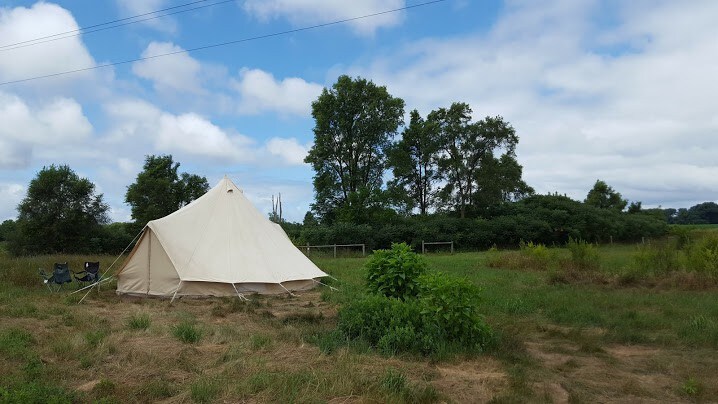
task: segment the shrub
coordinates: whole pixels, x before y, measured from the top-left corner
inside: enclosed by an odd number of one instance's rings
[[[599,255],[594,244],[586,242],[585,240],[575,239],[569,236],[567,247],[571,253],[571,262],[576,269],[587,270],[596,270],[600,267]]]
[[[523,259],[522,266],[526,269],[538,269],[547,270],[554,260],[554,255],[552,251],[544,245],[539,243],[534,244],[531,240],[527,243],[521,240],[519,244],[521,255]]]
[[[708,235],[690,244],[685,251],[686,257],[686,266],[688,271],[696,271],[709,274],[714,276],[718,276],[718,236],[714,235]]]
[[[404,352],[412,352],[427,355],[434,355],[444,353],[448,348],[472,352],[483,349],[491,339],[491,331],[476,312],[478,289],[466,280],[435,272],[424,275],[419,278],[419,291],[418,298],[403,300],[376,295],[372,295],[352,301],[340,309],[337,331],[347,340],[360,340],[388,355]],[[332,340],[339,341],[340,337]]]
[[[376,250],[366,264],[367,272],[367,285],[371,293],[381,294],[387,297],[395,297],[403,300],[417,295],[418,291],[417,279],[425,271],[427,266],[423,258],[412,251],[410,246],[405,243],[393,244],[391,250]]]
[[[411,327],[415,329],[419,322],[421,315],[421,310],[414,300],[409,303],[403,302],[399,300],[376,295],[372,295],[351,302],[340,309],[338,321],[338,328],[348,339],[363,339],[373,346],[377,346],[379,341],[390,331],[399,327]]]
[[[676,247],[671,244],[665,243],[657,243],[655,244],[642,245],[638,247],[637,253],[634,257],[634,264],[637,270],[644,272],[666,272],[678,269],[678,256]]]
[[[477,313],[479,289],[466,279],[453,277],[440,272],[433,272],[424,275],[419,279],[422,314],[428,322],[434,323],[440,331],[443,338],[449,341],[458,341],[464,346],[481,349],[488,343],[491,334],[490,330]]]

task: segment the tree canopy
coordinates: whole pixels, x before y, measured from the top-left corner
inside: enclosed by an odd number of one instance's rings
[[[389,191],[395,203],[403,207],[410,212],[417,207],[421,215],[427,214],[429,209],[435,205],[437,193],[436,184],[440,177],[438,166],[438,161],[440,146],[437,130],[433,127],[432,122],[426,122],[416,109],[410,112],[410,123],[403,131],[401,139],[389,148],[388,155],[388,164],[392,169],[394,178],[388,184]]]
[[[486,118],[472,123],[472,110],[467,103],[453,103],[448,109],[441,108],[430,113],[427,119],[437,127],[441,151],[439,163],[442,178],[445,183],[440,193],[445,205],[459,213],[460,217],[466,217],[468,208],[473,207],[481,208],[482,203],[494,202],[508,198],[514,194],[530,193],[532,191],[521,179],[521,166],[515,162],[515,148],[518,143],[518,138],[513,127],[499,116]],[[510,184],[501,182],[501,175],[512,180]]]
[[[126,202],[131,206],[131,213],[137,227],[141,228],[148,222],[165,216],[177,210],[192,201],[198,198],[208,191],[209,185],[206,178],[197,175],[185,173],[178,174],[180,163],[174,162],[171,155],[162,155],[158,156],[150,155],[146,157],[143,169],[137,176],[135,182],[128,187],[125,198]]]
[[[316,171],[313,181],[315,192],[315,203],[311,206],[317,216],[324,222],[340,221],[359,222],[366,220],[368,211],[381,204],[383,176],[386,166],[386,150],[403,121],[404,101],[389,94],[385,88],[365,79],[342,75],[331,88],[324,88],[318,99],[312,103],[312,115],[315,121],[314,134],[314,143],[305,160]]]
[[[623,199],[620,193],[616,191],[605,182],[601,180],[597,180],[592,189],[588,193],[584,203],[603,209],[609,209],[621,211],[625,208],[628,203],[627,199]]]
[[[91,244],[98,239],[103,225],[108,222],[107,210],[108,206],[103,200],[102,194],[95,194],[95,185],[86,178],[81,178],[67,165],[44,167],[30,183],[26,196],[19,205],[15,231],[10,236],[10,251],[16,254],[61,253],[83,252],[91,249]]]

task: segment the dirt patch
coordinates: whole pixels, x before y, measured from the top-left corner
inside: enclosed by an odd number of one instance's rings
[[[484,357],[465,362],[458,364],[443,364],[435,366],[439,376],[430,383],[445,395],[453,402],[487,402],[505,388],[507,384],[507,376],[503,371],[500,364],[494,359]]]

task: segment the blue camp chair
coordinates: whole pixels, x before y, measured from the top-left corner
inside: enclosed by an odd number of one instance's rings
[[[67,263],[55,263],[53,269],[53,273],[50,275],[46,274],[43,269],[39,269],[39,274],[43,279],[44,283],[51,292],[56,292],[62,289],[63,285],[72,281],[69,268]]]
[[[84,265],[83,270],[77,272],[73,271],[73,276],[76,282],[77,282],[82,286],[94,283],[100,280],[100,275],[99,271],[100,267],[100,262],[85,262]]]

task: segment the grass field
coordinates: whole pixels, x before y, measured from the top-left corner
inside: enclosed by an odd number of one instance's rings
[[[48,268],[56,261],[67,261],[76,269],[86,260],[100,260],[105,269],[116,257],[48,256],[16,259],[0,254],[0,402],[106,402],[490,402],[706,402],[718,396],[718,289],[710,276],[671,272],[669,282],[656,282],[661,275],[648,275],[634,282],[624,282],[640,247],[619,245],[599,248],[600,265],[585,276],[566,276],[559,265],[571,255],[566,249],[550,249],[550,264],[521,260],[521,250],[427,256],[431,268],[466,277],[481,288],[481,311],[497,335],[497,345],[481,355],[429,359],[413,356],[386,357],[357,344],[324,354],[319,340],[334,328],[339,305],[363,294],[364,258],[316,258],[317,264],[336,278],[337,293],[324,288],[294,296],[253,296],[247,304],[231,298],[194,300],[182,299],[171,305],[167,300],[119,298],[111,285],[91,294],[85,302],[77,305],[78,295],[50,294],[36,276],[38,266]]]

